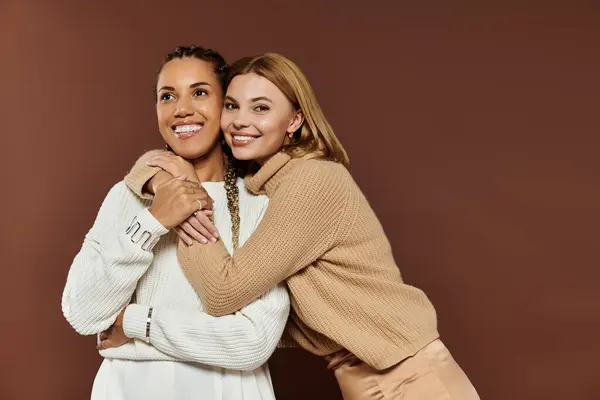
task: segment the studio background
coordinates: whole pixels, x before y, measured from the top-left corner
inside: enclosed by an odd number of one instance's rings
[[[600,314],[598,236],[600,221],[600,164],[598,157],[600,118],[600,4],[596,1],[463,3],[442,1],[224,1],[69,1],[1,0],[0,5],[0,103],[2,138],[1,172],[3,224],[0,300],[2,306],[0,399],[87,399],[100,359],[94,348],[95,339],[77,336],[61,315],[60,300],[68,269],[109,188],[123,177],[140,153],[162,145],[155,124],[152,89],[163,55],[176,45],[197,43],[217,49],[230,59],[273,50],[295,60],[307,74],[328,117],[351,157],[351,170],[384,225],[405,280],[424,289],[437,307],[441,336],[485,400],[597,399],[600,388],[598,374]],[[278,399],[339,399],[337,387],[324,362],[301,351],[278,351],[270,363]]]

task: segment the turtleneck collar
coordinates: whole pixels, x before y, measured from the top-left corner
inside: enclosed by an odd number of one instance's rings
[[[248,174],[245,179],[246,186],[249,191],[255,194],[265,194],[270,197],[273,192],[290,169],[291,165],[289,163],[291,159],[290,155],[282,151],[272,156],[258,171],[253,174]]]

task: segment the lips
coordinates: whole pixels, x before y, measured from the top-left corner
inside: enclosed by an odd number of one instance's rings
[[[249,141],[257,138],[256,136],[244,135],[232,135],[233,138],[239,141]]]
[[[254,133],[251,133],[235,131],[230,133],[232,140],[232,146],[244,146],[250,143],[255,140],[261,136]]]
[[[195,135],[201,131],[203,127],[204,123],[192,122],[185,121],[183,122],[179,122],[173,125],[172,128],[174,132],[176,137],[180,139],[186,139],[191,137]]]

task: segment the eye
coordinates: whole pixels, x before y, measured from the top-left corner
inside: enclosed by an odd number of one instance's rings
[[[257,112],[265,112],[270,110],[270,108],[268,106],[264,105],[256,105],[253,110]]]
[[[194,91],[193,96],[200,97],[200,96],[204,96],[208,95],[208,92],[204,89],[198,89]]]
[[[237,108],[237,105],[235,103],[229,102],[225,102],[224,104],[224,108],[227,110],[233,110]]]
[[[174,99],[174,95],[170,93],[164,93],[159,96],[160,101],[166,101]]]

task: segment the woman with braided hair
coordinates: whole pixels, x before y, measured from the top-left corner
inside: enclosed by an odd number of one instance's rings
[[[154,161],[182,168],[177,177],[167,176],[156,185],[144,189],[156,194],[151,202],[146,195],[138,196],[128,187],[129,179],[117,183],[108,193],[95,220],[70,268],[62,299],[63,315],[79,334],[98,336],[98,348],[104,359],[96,376],[92,390],[91,400],[275,399],[266,362],[280,340],[289,312],[289,295],[284,284],[275,285],[246,306],[229,315],[215,317],[206,313],[198,296],[181,270],[176,253],[178,238],[187,243],[221,241],[230,252],[244,243],[257,226],[268,203],[267,197],[250,195],[238,175],[239,163],[226,154],[229,150],[224,144],[219,124],[227,69],[224,59],[217,52],[197,46],[177,48],[167,56],[158,74],[156,89],[156,107],[158,127],[169,151],[150,152]],[[158,168],[151,169],[152,176]]]
[[[245,178],[247,188],[256,195],[269,195],[269,206],[259,226],[244,245],[231,255],[221,241],[206,244],[178,245],[178,257],[189,281],[201,297],[208,313],[215,316],[226,315],[240,309],[284,280],[287,284],[292,298],[292,308],[283,343],[294,343],[317,355],[324,356],[335,375],[345,400],[393,399],[418,400],[476,400],[480,398],[466,375],[439,338],[435,309],[423,291],[404,282],[394,259],[390,244],[372,208],[347,170],[348,156],[327,121],[306,78],[297,65],[280,55],[270,53],[239,60],[230,67],[221,127],[234,156],[239,160],[254,161],[253,168]],[[136,187],[141,187],[153,172],[139,162],[131,173]],[[159,160],[153,163],[176,175],[178,171]]]

